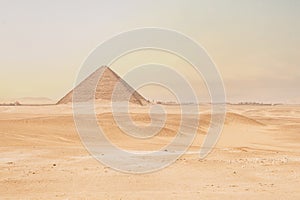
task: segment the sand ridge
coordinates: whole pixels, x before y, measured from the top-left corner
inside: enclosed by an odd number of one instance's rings
[[[162,170],[152,173],[140,175],[124,174],[114,170],[96,161],[85,149],[76,131],[72,115],[71,104],[53,106],[37,107],[0,107],[0,169],[0,196],[4,199],[21,199],[25,197],[29,199],[149,199],[157,198],[168,199],[238,199],[242,198],[251,199],[263,198],[268,199],[299,199],[300,175],[300,139],[299,135],[300,107],[296,106],[267,106],[263,108],[254,106],[229,106],[222,134],[216,146],[209,156],[202,160],[199,159],[199,149],[205,136],[210,120],[209,105],[201,106],[200,125],[196,138],[186,154],[178,159],[174,164]],[[176,133],[180,119],[177,106],[164,106],[168,113],[168,119],[165,126],[160,133],[150,140],[137,140],[125,135],[113,122],[110,106],[102,104],[95,108],[99,111],[97,115],[99,124],[107,133],[112,142],[122,148],[133,150],[153,150],[161,148],[171,140]],[[134,120],[138,123],[149,123],[148,107],[132,106],[132,115]]]

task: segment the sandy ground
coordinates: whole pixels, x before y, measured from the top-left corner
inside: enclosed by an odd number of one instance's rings
[[[227,106],[227,112],[226,121],[220,138],[214,150],[203,160],[199,159],[198,152],[210,121],[209,106],[204,104],[201,108],[201,125],[194,141],[187,154],[181,157],[173,164],[159,171],[142,175],[121,173],[101,164],[90,155],[82,144],[76,131],[72,116],[72,110],[70,105],[60,105],[58,106],[42,106],[0,107],[0,199],[273,199],[300,199],[300,106],[290,106],[286,105],[274,106]],[[107,133],[107,137],[116,145],[126,149],[137,150],[154,150],[162,147],[170,141],[176,133],[180,117],[177,106],[165,106],[169,113],[165,128],[156,136],[149,140],[137,140],[123,134],[113,121],[109,106],[102,105],[97,107],[99,123]],[[133,119],[138,123],[150,122],[147,113],[148,108],[138,106],[131,109]]]

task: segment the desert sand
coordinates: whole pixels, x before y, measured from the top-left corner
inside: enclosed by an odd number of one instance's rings
[[[74,124],[71,104],[64,105],[42,106],[0,106],[0,199],[273,199],[300,199],[300,106],[283,105],[273,106],[228,105],[226,119],[221,137],[212,152],[205,158],[201,160],[198,153],[210,120],[210,105],[200,105],[200,126],[196,137],[188,152],[171,165],[156,172],[144,174],[127,174],[116,171],[94,159],[86,150],[80,140]],[[98,104],[97,111],[100,126],[105,130],[109,139],[118,146],[125,149],[142,150],[153,150],[161,148],[173,138],[179,125],[180,116],[178,106],[164,106],[168,113],[168,119],[165,127],[158,135],[148,140],[137,140],[123,134],[113,121],[109,105]],[[147,123],[149,119],[147,106],[136,106],[131,109],[133,119],[138,123]]]

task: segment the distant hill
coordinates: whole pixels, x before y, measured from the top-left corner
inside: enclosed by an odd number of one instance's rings
[[[11,98],[3,99],[5,98],[0,99],[0,104],[15,104],[13,103],[17,102],[21,104],[53,104],[56,102],[51,99],[44,97],[24,97],[20,98]]]

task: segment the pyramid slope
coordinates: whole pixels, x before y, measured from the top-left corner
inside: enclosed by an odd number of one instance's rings
[[[67,94],[60,100],[56,104],[65,104],[69,103],[73,101],[73,96],[74,90],[80,91],[80,94],[76,101],[81,102],[89,101],[94,99],[97,100],[103,100],[112,101],[112,94],[114,90],[116,85],[119,84],[118,90],[115,92],[113,101],[127,101],[128,94],[132,94],[129,102],[133,103],[143,105],[147,104],[148,102],[145,98],[136,91],[127,83],[119,76],[113,71],[109,68],[105,66],[102,66],[89,76],[76,87]],[[90,91],[89,88],[93,88],[90,86],[94,85],[95,81],[98,82],[95,93]],[[98,79],[102,73],[101,77],[98,81]]]

